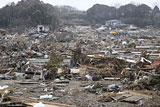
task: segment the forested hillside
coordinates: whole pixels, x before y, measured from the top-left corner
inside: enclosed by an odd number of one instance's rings
[[[93,24],[99,23],[103,23],[108,20],[117,19],[121,20],[123,22],[128,24],[132,24],[136,25],[140,27],[144,27],[150,25],[156,26],[160,26],[160,12],[158,7],[156,6],[152,9],[148,6],[144,4],[138,5],[138,6],[131,4],[124,5],[117,9],[117,8],[105,5],[96,4],[94,6],[87,10],[87,17],[88,21],[89,21]]]
[[[4,7],[0,9],[0,27],[3,28],[20,28],[22,29],[35,26],[39,24],[48,25],[54,28],[58,23],[58,21],[54,14],[54,8],[53,6],[49,4],[45,4],[45,3],[39,0],[22,0],[15,4],[14,2],[9,4]]]

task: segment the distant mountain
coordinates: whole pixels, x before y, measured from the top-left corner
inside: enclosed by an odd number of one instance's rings
[[[118,19],[127,24],[133,24],[140,27],[144,27],[150,25],[156,26],[160,26],[160,12],[158,7],[156,5],[154,9],[152,9],[148,6],[144,4],[142,4],[138,6],[132,4],[128,4],[120,7],[117,9],[117,8],[105,5],[96,4],[94,6],[87,10],[87,16],[86,16],[88,20],[89,21],[93,24],[101,23],[101,24],[108,20],[114,19]]]

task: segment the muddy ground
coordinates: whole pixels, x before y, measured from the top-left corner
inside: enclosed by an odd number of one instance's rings
[[[46,94],[50,95],[54,95],[52,99],[43,99],[43,101],[47,101],[57,103],[71,105],[74,107],[134,107],[138,105],[125,102],[120,102],[106,101],[102,101],[102,99],[100,99],[100,97],[102,93],[92,93],[85,90],[84,91],[84,86],[88,84],[92,84],[94,82],[86,81],[70,81],[68,85],[68,83],[63,84],[61,83],[56,83],[53,81],[38,81],[37,83],[33,84],[19,84],[19,81],[15,80],[0,80],[0,85],[8,85],[10,90],[14,91],[11,94],[12,96],[26,98],[39,100],[41,95],[46,95]],[[114,84],[119,84],[120,86],[120,82],[116,81],[97,81],[100,83],[107,84],[105,85]],[[105,94],[104,92],[103,94]]]

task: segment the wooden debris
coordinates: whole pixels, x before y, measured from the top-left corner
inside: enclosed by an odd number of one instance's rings
[[[60,104],[49,102],[42,101],[29,99],[17,97],[9,96],[7,97],[14,101],[25,102],[25,104],[31,105],[32,106],[36,104],[37,103],[42,102],[45,106],[46,107],[72,107],[70,105]]]
[[[109,77],[105,77],[104,80],[120,80],[120,78]]]
[[[145,98],[141,96],[137,96],[135,95],[130,97],[129,97],[122,100],[124,102],[134,103],[138,103],[138,102],[143,99]]]
[[[23,85],[28,84],[37,84],[39,82],[16,82],[19,84],[25,84]]]

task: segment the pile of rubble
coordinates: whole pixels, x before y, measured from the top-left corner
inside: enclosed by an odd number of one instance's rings
[[[93,31],[91,28],[86,31],[88,35],[85,37],[85,32],[81,33],[76,30],[72,32],[65,31],[45,32],[28,33],[20,35],[16,34],[12,35],[7,34],[0,38],[0,52],[1,50],[0,59],[1,62],[0,67],[0,89],[0,106],[10,107],[11,106],[18,106],[23,107],[28,106],[41,107],[54,106],[52,107],[84,106],[96,107],[103,106],[111,106],[109,105],[117,106],[121,105],[122,107],[133,106],[142,106],[146,107],[152,105],[159,106],[158,102],[160,97],[159,93],[160,89],[160,62],[159,58],[154,59],[151,54],[147,54],[151,51],[141,52],[138,51],[144,51],[145,46],[136,46],[135,42],[141,43],[149,40],[148,39],[142,40],[136,39],[140,36],[131,37],[135,35],[131,35],[127,37],[112,35],[107,31],[102,33]],[[129,46],[127,39],[131,40],[133,46]],[[89,36],[89,34],[93,34],[95,36]],[[149,46],[153,48],[158,46]]]

